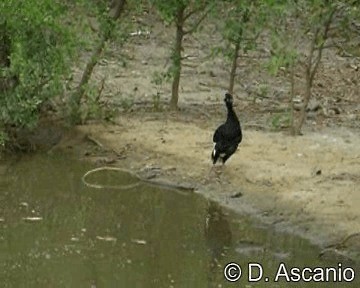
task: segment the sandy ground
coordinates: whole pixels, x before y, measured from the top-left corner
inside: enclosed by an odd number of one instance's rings
[[[116,124],[108,125],[96,124],[77,127],[77,133],[79,141],[86,135],[103,146],[102,152],[85,153],[89,159],[98,161],[100,166],[109,162],[113,165],[128,168],[137,172],[148,170],[156,171],[156,179],[162,179],[183,185],[189,185],[196,188],[196,192],[201,194],[241,213],[251,214],[272,225],[277,229],[290,231],[301,235],[324,247],[331,244],[339,243],[346,237],[360,232],[360,195],[359,191],[360,179],[360,137],[349,131],[341,129],[318,133],[309,133],[304,136],[295,138],[281,133],[272,133],[244,130],[244,138],[237,153],[229,160],[221,173],[209,172],[212,166],[210,159],[213,126],[198,125],[200,119],[195,124],[176,114],[156,115],[152,113],[137,115],[129,114],[116,119]],[[353,237],[337,249],[339,253],[357,253],[359,246],[359,237]],[[67,146],[76,145],[73,136],[64,141]],[[243,196],[234,198],[240,192]]]
[[[101,162],[99,166],[114,161],[113,165],[129,168],[137,172],[145,169],[157,171],[157,178],[196,187],[196,191],[242,213],[250,213],[277,228],[295,232],[325,247],[334,243],[343,244],[333,248],[340,253],[349,253],[359,258],[360,244],[360,104],[358,85],[360,60],[338,56],[335,51],[327,50],[314,85],[313,98],[320,107],[317,112],[308,114],[303,136],[292,137],[283,132],[272,132],[274,116],[283,114],[288,104],[289,83],[285,75],[270,77],[263,67],[268,55],[267,49],[260,49],[239,59],[235,91],[236,109],[243,126],[244,138],[237,153],[230,159],[219,176],[213,171],[208,178],[211,167],[212,134],[216,127],[224,121],[226,115],[222,100],[223,91],[227,88],[229,64],[220,57],[208,57],[212,48],[222,42],[215,26],[205,22],[205,31],[184,39],[184,64],[180,86],[180,112],[168,113],[163,104],[169,100],[170,84],[165,82],[158,86],[152,83],[154,72],[165,72],[169,65],[169,52],[174,34],[171,26],[165,28],[154,16],[148,15],[137,19],[138,27],[133,28],[150,33],[131,38],[124,48],[113,43],[94,73],[92,83],[100,83],[105,76],[105,88],[101,97],[103,104],[120,110],[120,116],[114,119],[113,124],[89,124],[80,127],[61,142],[66,146],[76,146],[86,134],[103,146],[99,152],[85,153]],[[296,75],[296,95],[301,98],[303,77],[300,70]],[[160,94],[160,102],[156,112],[153,95]],[[121,54],[125,53],[129,60],[123,69]],[[75,79],[79,77],[82,67],[75,69]],[[239,191],[243,196],[233,198]],[[267,43],[260,36],[260,42]]]

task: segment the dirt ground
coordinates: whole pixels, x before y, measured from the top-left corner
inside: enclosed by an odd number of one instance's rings
[[[309,112],[303,136],[292,137],[284,130],[272,131],[288,106],[289,85],[285,76],[270,77],[263,68],[268,54],[265,48],[239,59],[239,74],[235,86],[236,105],[235,109],[242,123],[244,138],[237,152],[226,164],[218,178],[215,170],[208,176],[212,165],[210,159],[213,131],[225,120],[226,112],[223,103],[223,93],[227,87],[229,64],[220,57],[208,57],[210,49],[222,41],[214,24],[205,23],[208,32],[185,38],[184,47],[185,58],[180,87],[180,111],[167,113],[165,103],[169,100],[171,84],[167,83],[157,86],[152,83],[154,71],[165,71],[169,64],[168,55],[174,32],[170,27],[166,28],[148,15],[138,21],[137,31],[147,32],[133,37],[123,49],[113,44],[94,74],[95,83],[106,77],[105,88],[102,97],[104,105],[115,107],[121,112],[112,123],[102,124],[94,123],[81,126],[61,144],[75,147],[76,139],[85,135],[102,147],[98,152],[83,153],[105,165],[110,162],[114,165],[129,168],[137,172],[147,170],[156,171],[156,178],[193,186],[197,192],[241,213],[249,213],[272,225],[277,229],[291,231],[310,239],[323,247],[336,243],[340,244],[331,251],[359,256],[360,232],[360,104],[358,92],[359,62],[356,58],[341,57],[336,51],[326,51],[318,76],[315,81],[313,99],[320,109]],[[296,74],[298,97],[301,96],[302,71]],[[121,68],[121,53],[125,53],[129,59],[125,68]],[[154,96],[158,91],[160,95],[159,103],[155,103]]]
[[[360,137],[349,131],[339,129],[317,133],[308,133],[304,136],[295,138],[279,133],[260,132],[251,130],[244,130],[244,138],[239,150],[228,162],[219,176],[214,170],[208,175],[212,165],[210,161],[212,127],[206,128],[190,121],[180,120],[176,115],[166,117],[140,114],[118,117],[116,125],[105,125],[97,124],[78,127],[81,135],[86,135],[108,149],[102,152],[86,153],[86,158],[98,161],[99,166],[109,163],[138,172],[146,170],[156,171],[156,178],[194,187],[203,195],[241,213],[249,213],[272,225],[276,228],[297,233],[323,246],[340,242],[347,236],[360,232],[360,196],[359,191],[360,177]],[[359,244],[352,239],[350,246]],[[239,192],[243,195],[236,197]]]

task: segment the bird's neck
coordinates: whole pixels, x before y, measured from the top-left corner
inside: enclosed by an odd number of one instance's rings
[[[233,109],[233,106],[230,104],[225,105],[227,106],[228,115],[228,119],[234,119],[238,121],[238,119]]]

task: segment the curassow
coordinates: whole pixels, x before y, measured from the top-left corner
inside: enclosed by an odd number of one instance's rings
[[[215,132],[213,136],[213,141],[215,144],[211,156],[214,165],[220,157],[223,164],[234,154],[242,140],[242,132],[241,128],[240,123],[233,109],[233,97],[230,93],[225,93],[225,97],[224,101],[226,105],[227,109],[227,117],[226,122],[218,127]]]

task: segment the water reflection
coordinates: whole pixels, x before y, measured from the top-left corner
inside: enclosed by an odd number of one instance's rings
[[[288,265],[325,265],[317,259],[317,249],[304,240],[262,228],[256,228],[251,220],[245,217],[239,217],[221,209],[216,203],[210,202],[195,194],[183,195],[173,191],[161,190],[143,185],[128,191],[89,189],[82,184],[81,176],[93,166],[62,156],[38,156],[25,158],[1,172],[5,185],[0,185],[0,287],[171,287],[225,287],[232,286],[224,281],[222,269],[227,262],[234,261],[244,266],[249,261],[261,262],[266,270],[272,273],[279,260],[274,253],[286,253]],[[239,253],[245,243],[256,243],[267,248],[258,253]],[[115,175],[98,175],[100,183],[115,182],[120,178]],[[287,283],[267,283],[266,287],[292,287]],[[27,217],[38,217],[42,219],[38,221],[23,221]],[[249,283],[241,282],[237,285],[242,288]],[[307,287],[319,287],[310,283]],[[339,286],[334,287],[351,287],[345,285]]]
[[[220,272],[222,268],[220,260],[222,260],[226,255],[226,251],[230,248],[232,239],[232,234],[229,223],[226,216],[219,205],[210,200],[205,219],[205,226],[204,228],[206,243],[208,247],[210,256],[209,267],[208,279],[209,287],[216,287],[215,284],[221,281],[222,275]]]

